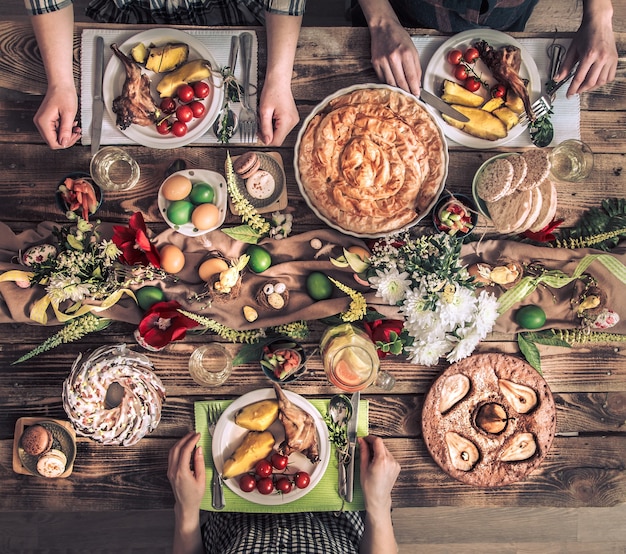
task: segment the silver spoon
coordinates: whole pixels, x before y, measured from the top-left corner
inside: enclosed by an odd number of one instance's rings
[[[224,83],[225,93],[223,105],[213,125],[213,131],[218,139],[226,133],[230,139],[236,132],[239,123],[237,114],[230,108],[228,93],[228,86]],[[239,35],[232,35],[231,42],[228,65],[231,73],[234,74],[239,48]]]
[[[341,430],[345,429],[352,414],[352,404],[347,396],[340,394],[332,397],[329,404],[329,413],[333,421]],[[344,461],[345,453],[339,453],[339,462],[338,467],[339,475],[338,484],[339,494],[343,499],[346,496],[347,490],[346,467]]]

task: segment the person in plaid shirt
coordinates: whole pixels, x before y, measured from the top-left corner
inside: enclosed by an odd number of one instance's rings
[[[211,554],[377,554],[398,552],[391,517],[391,492],[400,471],[400,466],[379,437],[370,436],[359,439],[360,479],[365,501],[365,513],[355,512],[311,512],[280,514],[257,514],[210,512],[204,524],[200,523],[200,506],[205,490],[205,466],[202,449],[195,447],[200,437],[198,433],[190,432],[170,449],[167,474],[175,496],[175,515],[174,554],[206,553]]]
[[[267,145],[279,146],[299,121],[299,116],[291,90],[291,78],[297,42],[306,0],[92,0],[86,11],[86,15],[99,22],[137,24],[240,25],[254,25],[265,24],[267,36],[267,70],[259,108],[259,137]],[[48,81],[47,93],[34,119],[39,132],[53,150],[70,147],[80,139],[81,130],[77,125],[78,98],[73,76],[73,42],[74,16],[72,0],[24,0],[37,40]]]
[[[522,31],[538,0],[358,0],[359,6],[353,4],[353,17],[355,24],[368,24],[371,36],[372,63],[380,80],[419,96],[422,71],[418,53],[404,27],[431,28],[448,33],[454,33],[474,28],[487,27],[504,31]],[[583,16],[581,24],[568,51],[557,80],[564,78],[578,61],[579,65],[567,92],[568,96],[591,90],[614,80],[616,74],[618,55],[612,27],[613,6],[610,0],[583,0]]]

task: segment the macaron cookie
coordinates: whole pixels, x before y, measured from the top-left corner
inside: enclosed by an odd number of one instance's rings
[[[258,156],[255,152],[247,152],[236,159],[233,164],[233,169],[241,178],[245,180],[252,176],[255,172],[259,170],[261,162]]]
[[[274,177],[268,172],[264,170],[258,170],[251,175],[246,181],[246,188],[251,197],[259,200],[263,200],[269,198],[274,193],[276,186]]]
[[[37,470],[39,474],[45,477],[50,478],[60,477],[65,472],[67,464],[67,457],[61,450],[53,449],[39,457],[37,464]]]
[[[25,453],[34,456],[38,456],[47,452],[52,448],[53,440],[51,432],[41,425],[36,424],[30,426],[25,429],[20,440],[20,443]]]

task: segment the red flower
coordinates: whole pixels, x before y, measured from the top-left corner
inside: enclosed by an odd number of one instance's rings
[[[563,218],[558,220],[554,220],[549,224],[538,232],[534,232],[527,230],[521,235],[523,236],[537,242],[551,242],[557,239],[552,232],[564,222]]]
[[[151,264],[157,268],[161,267],[160,255],[154,244],[149,240],[145,223],[141,212],[135,212],[130,218],[128,227],[114,225],[114,234],[112,239],[114,243],[123,253],[118,257],[120,262],[127,265],[147,265]]]
[[[185,337],[187,329],[193,328],[199,326],[196,322],[180,313],[178,309],[181,305],[176,301],[167,301],[154,304],[146,313],[135,332],[135,336],[140,345],[148,349],[159,350],[163,348],[168,344],[173,341],[181,340]]]
[[[402,345],[400,337],[403,330],[403,321],[392,319],[379,319],[371,322],[364,322],[365,331],[373,342],[376,344],[379,358],[383,359],[390,353],[396,354],[400,353]],[[392,337],[392,332],[396,335]]]

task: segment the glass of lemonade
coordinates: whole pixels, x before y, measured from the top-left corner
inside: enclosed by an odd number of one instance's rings
[[[395,383],[395,379],[387,373],[380,371],[380,363],[375,345],[369,338],[366,333],[348,323],[327,329],[321,339],[320,348],[325,372],[328,379],[332,384],[347,392],[352,392],[364,389],[374,383],[379,386],[388,390],[392,388]]]
[[[583,142],[575,139],[571,139],[562,142],[554,148],[550,154],[551,170],[552,176],[561,181],[576,182],[584,180],[590,173],[593,167],[593,153],[590,147]]]

